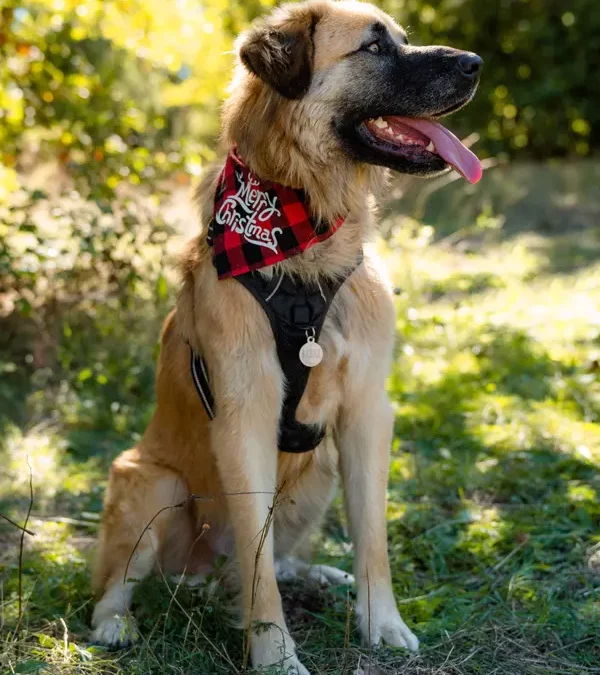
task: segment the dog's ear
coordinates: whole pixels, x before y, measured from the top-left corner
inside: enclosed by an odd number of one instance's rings
[[[309,88],[312,76],[313,50],[314,52],[313,35],[317,19],[315,14],[299,16],[275,26],[265,23],[249,31],[243,40],[239,50],[240,58],[248,70],[261,79],[283,96],[292,99],[301,98]]]

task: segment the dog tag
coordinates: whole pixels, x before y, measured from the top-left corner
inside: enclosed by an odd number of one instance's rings
[[[302,346],[299,352],[299,358],[303,365],[311,368],[317,365],[322,361],[323,355],[323,351],[319,344],[315,340],[313,336],[307,337],[307,342]]]

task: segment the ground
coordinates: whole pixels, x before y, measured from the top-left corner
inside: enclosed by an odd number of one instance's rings
[[[428,210],[416,207],[420,221],[401,215],[394,205],[384,213],[384,241],[377,243],[397,288],[397,352],[388,386],[397,418],[389,491],[389,549],[395,590],[403,617],[421,639],[421,652],[361,649],[353,627],[353,596],[343,590],[292,584],[283,585],[285,608],[304,663],[314,674],[403,673],[410,675],[551,675],[600,673],[600,382],[600,238],[585,208],[562,228],[560,203],[539,222],[540,210],[515,211],[514,204],[499,211],[494,196],[458,225],[448,216],[458,191]],[[115,653],[87,644],[92,602],[89,572],[109,460],[138,438],[153,408],[152,380],[158,330],[170,301],[149,298],[124,308],[96,307],[92,321],[73,316],[58,336],[55,360],[33,369],[26,344],[14,338],[2,341],[0,392],[0,512],[23,524],[29,503],[29,460],[35,497],[22,562],[22,619],[18,625],[19,530],[0,521],[0,670],[7,673],[174,674],[234,673],[242,669],[243,641],[225,591],[187,590],[160,578],[148,581],[136,596],[142,640],[129,651]],[[338,498],[315,545],[315,560],[351,569],[352,554]]]

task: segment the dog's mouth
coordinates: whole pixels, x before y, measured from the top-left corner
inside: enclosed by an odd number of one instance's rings
[[[376,150],[384,152],[418,165],[426,165],[441,159],[447,164],[451,166],[470,183],[477,183],[482,175],[482,165],[474,153],[470,150],[451,132],[435,120],[394,116],[387,116],[367,119],[360,123],[358,130],[363,142]]]

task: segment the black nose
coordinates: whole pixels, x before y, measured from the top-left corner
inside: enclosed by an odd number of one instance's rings
[[[458,58],[458,67],[465,76],[469,78],[475,78],[481,70],[483,65],[483,61],[481,57],[473,53],[465,52]]]

